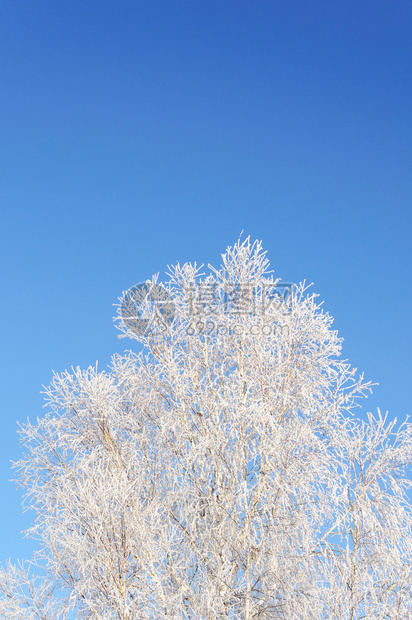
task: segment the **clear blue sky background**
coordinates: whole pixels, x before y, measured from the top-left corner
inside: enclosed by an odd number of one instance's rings
[[[167,263],[191,261],[219,263],[221,251],[238,239],[240,231],[263,240],[276,275],[287,281],[311,280],[344,339],[344,356],[380,386],[366,403],[373,411],[378,406],[399,418],[412,413],[411,313],[412,83],[412,3],[405,0],[146,0],[4,0],[0,2],[0,99],[1,315],[0,560],[30,556],[32,544],[20,542],[20,531],[30,524],[29,514],[21,515],[21,499],[10,479],[9,461],[19,456],[15,421],[42,415],[41,385],[50,383],[52,369],[60,371],[73,365],[108,364],[113,353],[134,345],[118,339],[112,319],[119,294],[158,271],[162,280]]]

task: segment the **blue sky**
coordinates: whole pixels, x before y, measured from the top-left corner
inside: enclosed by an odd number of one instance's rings
[[[258,0],[149,0],[69,0],[7,0],[0,3],[0,156],[1,312],[0,561],[30,556],[32,544],[20,542],[20,531],[29,525],[31,516],[21,514],[21,497],[10,481],[9,460],[20,457],[15,422],[43,415],[41,386],[50,382],[52,370],[61,371],[73,365],[106,367],[112,354],[134,345],[119,338],[112,321],[117,300],[122,291],[158,272],[161,281],[168,263],[191,261],[219,264],[220,253],[237,240],[240,232],[262,240],[276,275],[289,282],[311,281],[345,341],[343,355],[379,385],[366,404],[373,412],[378,406],[401,419],[412,412],[410,391],[412,372],[411,351],[412,47],[412,4],[408,1],[382,0]]]

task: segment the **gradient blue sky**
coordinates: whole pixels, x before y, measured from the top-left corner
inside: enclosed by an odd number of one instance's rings
[[[0,2],[0,101],[1,313],[0,560],[30,556],[32,544],[20,542],[20,531],[31,523],[29,514],[21,515],[21,499],[10,479],[9,460],[19,458],[16,421],[43,415],[41,385],[50,383],[52,369],[60,371],[73,365],[106,367],[112,354],[134,346],[132,341],[118,340],[112,320],[115,302],[122,291],[158,272],[163,279],[167,263],[191,261],[219,264],[221,251],[236,241],[241,231],[263,241],[276,275],[287,281],[312,281],[344,340],[344,355],[369,378],[380,383],[366,405],[375,412],[377,406],[399,418],[412,413],[411,313],[412,83],[412,3],[398,0],[146,0],[4,0]]]

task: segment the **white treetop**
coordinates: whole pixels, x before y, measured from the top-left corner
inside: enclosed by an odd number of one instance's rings
[[[339,358],[342,339],[331,329],[332,319],[301,284],[285,302],[259,243],[247,239],[226,250],[221,268],[202,275],[196,265],[173,266],[164,287],[171,302],[153,303],[147,295],[133,324],[130,296],[119,316],[121,330],[144,345],[142,352],[116,356],[107,373],[91,368],[56,375],[47,393],[48,409],[46,416],[20,428],[27,452],[16,465],[19,482],[27,491],[26,502],[36,515],[30,533],[40,541],[33,568],[9,566],[0,573],[0,617],[21,620],[62,620],[66,619],[123,620],[191,619],[196,620],[315,620],[412,619],[412,511],[408,494],[412,447],[412,424],[389,422],[379,413],[369,414],[367,423],[354,418],[353,410],[371,387]],[[154,278],[146,290],[159,286]],[[144,316],[146,329],[137,328]]]

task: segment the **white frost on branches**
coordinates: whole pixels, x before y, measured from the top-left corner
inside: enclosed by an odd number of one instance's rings
[[[332,320],[302,284],[295,289],[289,314],[270,304],[264,312],[262,297],[274,284],[261,244],[246,240],[225,251],[222,268],[203,277],[195,264],[172,267],[167,285],[176,307],[172,325],[156,324],[156,307],[144,308],[154,327],[144,335],[126,333],[143,342],[143,353],[116,356],[107,373],[91,368],[56,375],[47,393],[48,415],[20,428],[27,453],[16,465],[20,483],[26,490],[26,503],[36,514],[31,533],[40,543],[34,563],[40,576],[32,580],[26,568],[9,567],[0,573],[1,617],[22,620],[91,619],[100,620],[219,619],[242,620],[315,620],[408,619],[412,618],[412,514],[408,494],[412,447],[412,425],[406,422],[399,427],[378,414],[361,423],[351,412],[371,388],[340,358],[341,340],[331,328]],[[192,294],[201,281],[217,296],[228,288],[244,291],[249,311],[236,315],[217,303],[213,306],[213,328]],[[280,328],[267,335],[262,327],[269,323]]]

